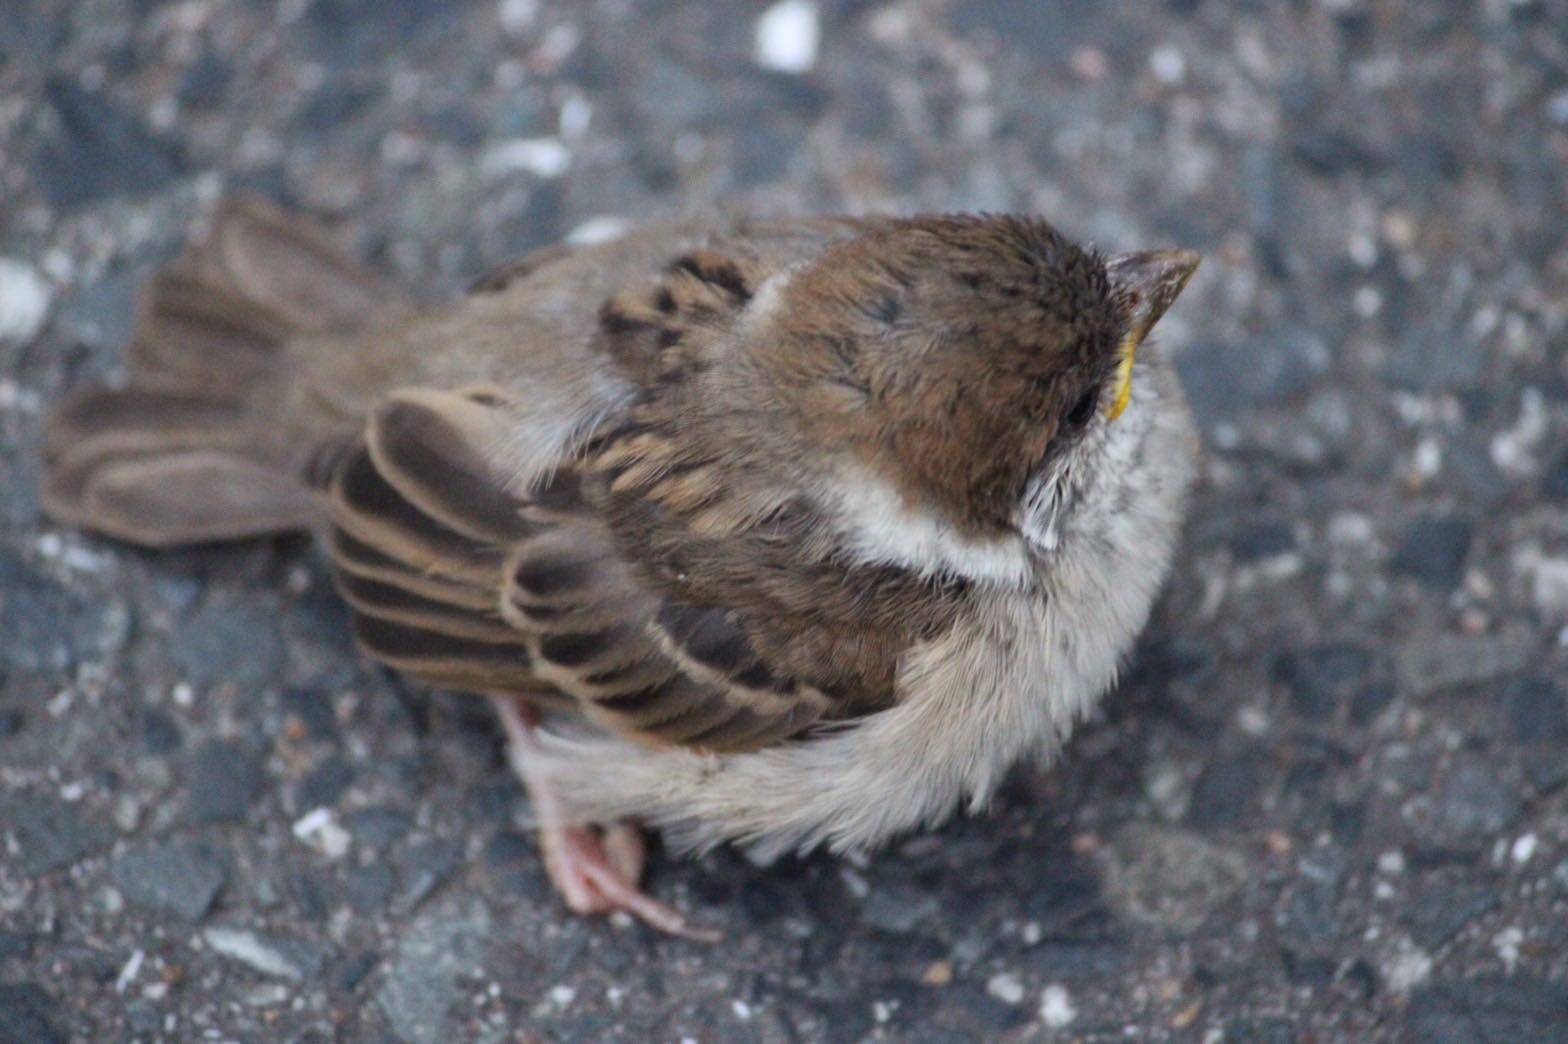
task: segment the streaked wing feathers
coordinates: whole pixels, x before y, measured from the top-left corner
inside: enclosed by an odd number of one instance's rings
[[[753,749],[793,734],[821,717],[830,705],[824,694],[777,673],[754,648],[738,618],[724,610],[684,605],[657,594],[627,564],[571,468],[562,468],[539,490],[522,498],[509,493],[486,455],[501,442],[505,398],[489,387],[450,392],[422,388],[397,391],[373,417],[361,443],[338,456],[326,490],[332,526],[328,547],[340,571],[339,587],[354,611],[356,636],[373,656],[431,683],[539,696],[553,690],[572,698],[588,717],[636,739],[723,751]]]

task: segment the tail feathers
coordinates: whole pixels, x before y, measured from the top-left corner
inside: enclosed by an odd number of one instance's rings
[[[279,446],[280,411],[289,399],[290,343],[306,336],[325,351],[332,348],[330,335],[351,333],[377,315],[400,306],[396,293],[338,250],[321,231],[257,199],[243,198],[222,204],[206,237],[151,280],[140,297],[136,327],[126,355],[127,386],[120,389],[89,388],[69,396],[51,415],[45,432],[43,506],[55,519],[149,547],[235,539],[309,527],[317,521],[317,501],[290,463],[308,456],[313,447]]]

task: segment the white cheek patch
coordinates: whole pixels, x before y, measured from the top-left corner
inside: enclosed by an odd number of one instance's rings
[[[977,539],[966,536],[929,512],[910,509],[896,489],[878,475],[861,465],[845,464],[838,469],[837,481],[824,491],[825,504],[847,544],[850,556],[861,563],[894,565],[926,576],[951,575],[990,585],[1016,588],[1026,586],[1032,575],[1032,566],[1022,540],[1011,534],[996,539]]]

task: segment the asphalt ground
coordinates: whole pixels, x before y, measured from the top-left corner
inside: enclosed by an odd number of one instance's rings
[[[1561,2],[1391,3],[821,2],[777,11],[742,3],[10,0],[0,21],[0,794],[0,1041],[1347,1041],[1568,1042],[1568,79],[1568,6]],[[487,709],[469,698],[418,691],[356,657],[321,562],[300,540],[147,555],[61,529],[40,518],[34,491],[42,415],[69,386],[115,375],[137,284],[173,253],[222,193],[243,187],[335,222],[378,267],[433,301],[527,248],[676,212],[1032,210],[1108,250],[1184,244],[1207,255],[1155,349],[1174,352],[1205,434],[1205,466],[1175,574],[1119,688],[1051,770],[1021,770],[994,809],[855,863],[819,856],[758,868],[730,850],[691,863],[653,855],[648,887],[727,934],[717,947],[658,937],[640,925],[569,917],[548,887]]]

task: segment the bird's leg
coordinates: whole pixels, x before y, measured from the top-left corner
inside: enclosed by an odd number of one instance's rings
[[[542,856],[548,876],[570,909],[582,915],[623,911],[666,933],[700,941],[717,941],[719,933],[691,925],[679,911],[648,896],[638,887],[646,850],[638,827],[623,820],[600,829],[570,820],[549,774],[537,757],[538,741],[534,731],[539,717],[534,708],[511,695],[494,694],[490,697],[506,734],[509,762],[527,790],[537,820]]]

